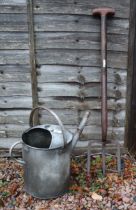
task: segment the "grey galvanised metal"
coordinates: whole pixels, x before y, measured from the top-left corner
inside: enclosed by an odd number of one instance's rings
[[[70,173],[70,158],[71,152],[75,145],[82,131],[89,116],[89,112],[87,111],[84,116],[74,136],[69,130],[65,129],[61,121],[57,115],[51,110],[47,108],[43,107],[37,107],[32,110],[30,117],[30,124],[32,127],[23,133],[22,138],[23,141],[16,142],[10,149],[10,156],[13,157],[12,151],[14,147],[18,144],[22,143],[22,154],[23,160],[16,159],[19,163],[23,164],[24,170],[24,187],[26,191],[35,197],[45,199],[54,198],[63,194],[68,190]],[[55,118],[60,125],[48,125],[50,124],[34,126],[33,122],[34,114],[36,110],[41,110],[41,109],[45,110],[51,113]]]

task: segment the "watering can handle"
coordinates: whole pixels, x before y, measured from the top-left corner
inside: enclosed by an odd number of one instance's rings
[[[22,141],[17,141],[19,142],[15,142],[11,147],[9,151],[9,153],[10,157],[15,159],[15,161],[22,165],[24,165],[26,163],[22,160],[20,160],[14,157],[12,153],[12,151],[16,145],[21,144],[22,144]]]
[[[65,134],[65,130],[61,120],[60,119],[53,111],[48,108],[44,107],[36,107],[31,111],[29,119],[29,123],[30,127],[33,127],[34,125],[34,115],[36,110],[44,110],[48,111],[51,115],[53,115],[56,120],[58,123],[61,129],[63,137],[64,143],[64,147],[67,143],[67,140]]]

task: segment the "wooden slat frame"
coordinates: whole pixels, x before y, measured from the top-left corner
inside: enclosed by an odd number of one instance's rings
[[[36,63],[35,46],[34,31],[34,27],[33,10],[33,0],[27,0],[27,5],[28,19],[28,23],[29,37],[29,41],[30,57],[31,73],[31,78],[32,94],[32,104],[33,108],[37,106],[38,106],[38,99],[37,84],[37,80],[36,67]],[[39,124],[39,121],[38,112],[35,116],[35,123]]]
[[[129,38],[128,61],[128,70],[127,89],[127,105],[126,124],[126,130],[125,141],[125,145],[131,153],[135,153],[136,155],[136,2],[135,0],[131,0],[130,3],[130,23]]]

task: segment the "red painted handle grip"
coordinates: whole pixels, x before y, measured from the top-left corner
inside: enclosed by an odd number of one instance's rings
[[[98,15],[102,16],[113,15],[115,14],[115,10],[112,8],[103,7],[101,8],[97,8],[93,10],[93,15]]]

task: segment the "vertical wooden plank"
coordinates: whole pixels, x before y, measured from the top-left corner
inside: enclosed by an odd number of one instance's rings
[[[32,106],[34,107],[38,106],[38,100],[37,83],[37,79],[36,68],[36,64],[35,47],[34,30],[34,24],[33,7],[33,0],[27,0],[27,7],[28,21],[28,25],[29,39],[29,43],[30,57],[31,73],[31,77],[32,93],[32,104],[33,102]],[[35,123],[38,123],[39,122],[39,118],[37,113],[35,116]]]
[[[129,41],[128,60],[128,70],[127,89],[127,103],[126,122],[126,129],[125,142],[125,146],[127,146],[129,151],[136,154],[136,112],[136,2],[135,0],[131,0],[130,3],[130,18],[129,37]]]

